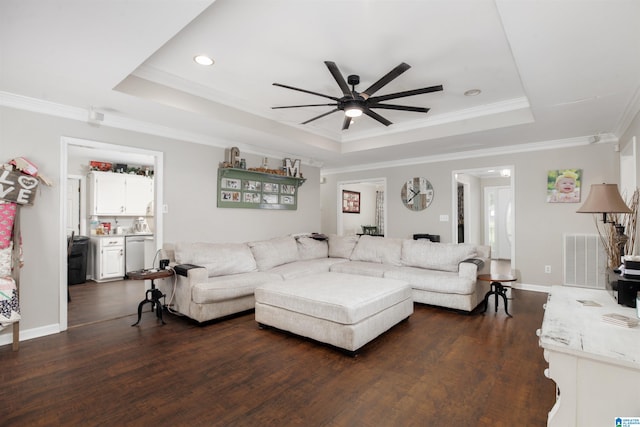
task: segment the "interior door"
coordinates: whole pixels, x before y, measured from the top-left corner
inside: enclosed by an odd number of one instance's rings
[[[492,187],[485,187],[485,244],[490,245],[491,247],[492,258],[507,260],[511,258],[511,248],[513,236],[512,206],[511,187]]]

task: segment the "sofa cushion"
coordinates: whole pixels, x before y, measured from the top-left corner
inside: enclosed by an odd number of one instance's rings
[[[301,260],[281,265],[267,271],[268,273],[277,274],[286,280],[294,279],[303,276],[308,276],[328,272],[333,264],[349,262],[348,260],[340,258],[329,258],[327,257],[308,260]]]
[[[176,243],[174,251],[175,260],[179,264],[193,264],[207,268],[209,277],[222,276],[232,274],[237,274],[250,272],[256,270],[256,262],[249,247],[243,243]]]
[[[364,261],[349,261],[331,265],[330,272],[342,273],[383,278],[384,272],[390,268],[397,268],[386,264],[366,262]]]
[[[286,236],[267,240],[248,243],[257,264],[258,270],[265,271],[277,266],[298,260],[298,248],[295,239],[291,236]]]
[[[422,290],[447,294],[457,294],[468,295],[476,292],[476,278],[460,277],[457,273],[453,272],[439,271],[413,267],[395,267],[384,272],[384,278],[402,280],[408,282],[413,289]]]
[[[402,239],[386,238],[373,236],[363,235],[358,241],[350,257],[351,261],[361,261],[388,264],[397,266],[401,266]]]
[[[341,236],[333,234],[329,234],[329,256],[333,258],[344,258],[349,259],[358,241],[358,235],[349,235]]]
[[[328,257],[328,242],[325,240],[321,241],[308,237],[300,237],[296,240],[298,251],[298,260],[308,260]]]
[[[247,273],[230,275],[222,277],[214,277],[204,282],[196,283],[192,288],[191,297],[193,302],[199,304],[205,304],[230,300],[253,294],[256,287],[266,282],[278,281],[282,280],[280,276],[272,274],[260,272]]]
[[[453,272],[457,272],[459,263],[468,258],[476,256],[476,252],[475,245],[467,244],[436,243],[425,240],[403,240],[402,245],[401,260],[403,265],[413,267]]]

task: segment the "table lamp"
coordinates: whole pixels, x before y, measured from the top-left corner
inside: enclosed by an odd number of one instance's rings
[[[607,218],[607,214],[620,213],[632,213],[632,210],[626,205],[619,192],[617,184],[592,184],[587,198],[583,205],[576,212],[583,213],[602,214],[602,220],[604,224],[613,224],[617,232],[616,241],[618,245],[619,253],[620,257],[624,255],[624,247],[628,238],[624,233],[625,227]]]

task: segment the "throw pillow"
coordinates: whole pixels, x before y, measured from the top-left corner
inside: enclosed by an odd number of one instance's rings
[[[349,259],[358,240],[358,235],[351,235],[341,236],[333,234],[329,234],[329,256],[333,258],[344,258]]]
[[[277,266],[298,260],[298,248],[294,238],[289,236],[268,240],[248,243],[260,271],[265,271]]]
[[[401,257],[402,239],[380,237],[364,235],[360,238],[351,255],[350,259],[354,261],[362,261],[387,264],[401,266]]]
[[[328,245],[327,241],[316,240],[316,239],[309,237],[300,237],[297,239],[298,257],[301,260],[306,260],[322,258],[328,258]]]
[[[176,243],[175,248],[175,259],[178,264],[192,264],[204,267],[208,270],[208,276],[213,277],[234,274],[246,273],[256,270],[256,262],[251,251],[247,245],[243,243]]]

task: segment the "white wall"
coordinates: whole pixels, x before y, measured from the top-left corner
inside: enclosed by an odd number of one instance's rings
[[[452,171],[457,170],[481,168],[508,164],[514,166],[515,188],[514,200],[516,229],[515,263],[520,283],[540,285],[562,284],[562,257],[563,233],[596,233],[592,215],[575,213],[582,203],[546,203],[546,177],[549,170],[572,168],[582,168],[584,172],[583,187],[588,189],[592,183],[618,182],[618,166],[617,155],[611,143],[601,143],[567,148],[430,163],[364,171],[327,175],[325,184],[320,187],[323,207],[322,233],[335,233],[335,199],[332,190],[338,181],[347,181],[383,176],[387,178],[388,222],[386,227],[387,237],[410,238],[415,233],[440,234],[442,242],[451,242],[451,221],[455,221],[455,214],[452,210]],[[400,197],[400,191],[403,183],[413,176],[423,176],[433,184],[435,194],[431,206],[420,212],[410,211],[403,206]],[[544,265],[552,265],[552,274],[544,273]],[[449,222],[440,222],[440,215],[448,215]]]
[[[36,336],[53,332],[58,327],[60,307],[60,258],[65,251],[66,242],[60,241],[61,206],[60,192],[65,190],[66,183],[59,183],[61,137],[65,136],[113,144],[128,145],[164,153],[164,201],[170,209],[164,217],[164,241],[171,242],[182,240],[215,242],[259,240],[290,233],[320,230],[319,169],[302,165],[302,171],[307,182],[299,189],[298,211],[271,211],[247,209],[217,209],[216,204],[217,170],[219,162],[224,161],[224,149],[104,127],[93,126],[86,123],[8,108],[0,107],[0,161],[4,162],[21,155],[34,162],[45,175],[54,181],[53,187],[40,186],[33,206],[22,208],[23,245],[25,265],[21,272],[21,287],[20,300],[22,319],[20,323],[21,337]],[[249,166],[258,166],[261,158],[243,153]],[[6,342],[11,330],[0,331],[0,341]],[[282,159],[270,159],[270,164],[274,165]]]

